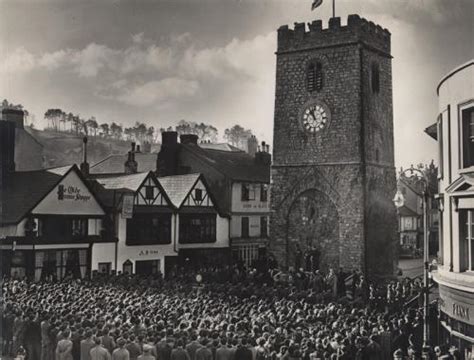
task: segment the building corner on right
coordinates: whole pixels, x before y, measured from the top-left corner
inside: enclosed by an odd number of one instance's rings
[[[438,142],[439,168],[439,191],[438,198],[440,214],[438,266],[437,270],[432,272],[433,278],[439,287],[438,315],[439,343],[457,347],[467,360],[474,356],[474,59],[451,71],[441,80],[437,88],[439,107],[439,113],[436,124],[429,127],[426,132]]]

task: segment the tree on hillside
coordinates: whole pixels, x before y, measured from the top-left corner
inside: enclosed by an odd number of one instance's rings
[[[112,137],[118,140],[120,140],[122,137],[123,129],[121,125],[119,125],[114,122],[112,122],[110,126],[110,130]]]
[[[44,117],[48,123],[48,127],[49,127],[57,131],[60,130],[60,123],[65,116],[65,113],[60,109],[49,109],[45,112]]]
[[[146,138],[148,142],[153,143],[155,142],[155,140],[154,136],[155,130],[153,126],[149,126],[146,133]]]
[[[247,141],[252,135],[252,131],[249,129],[245,129],[237,124],[230,128],[226,129],[225,128],[224,137],[230,144],[244,150],[248,149],[247,148]]]
[[[100,126],[102,133],[102,134],[104,137],[108,137],[110,132],[110,129],[108,124],[106,123],[102,123]]]
[[[67,115],[66,113],[65,120],[66,118],[66,123],[69,123],[70,125],[70,132],[74,131],[73,130],[74,120],[74,116],[70,111]]]
[[[95,136],[97,135],[97,131],[99,126],[97,121],[96,120],[96,119],[93,115],[91,118],[87,120],[85,124],[87,128],[91,130]]]
[[[143,142],[146,140],[147,130],[148,130],[146,125],[144,123],[136,122],[135,126],[134,127],[134,134],[135,140],[139,142]]]
[[[211,125],[203,123],[189,122],[185,120],[180,120],[176,126],[176,130],[179,135],[186,134],[193,134],[198,135],[200,141],[206,141],[217,142],[218,132],[217,128]]]

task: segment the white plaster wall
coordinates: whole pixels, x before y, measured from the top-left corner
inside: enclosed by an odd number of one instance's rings
[[[114,269],[115,253],[115,243],[96,243],[92,245],[91,258],[91,271],[98,270],[98,262],[109,262],[112,264],[110,269]]]
[[[175,215],[172,215],[171,224],[171,244],[155,245],[146,245],[130,246],[126,245],[126,225],[127,221],[119,214],[117,215],[118,225],[118,240],[117,271],[123,271],[123,264],[126,260],[130,260],[133,264],[133,272],[135,272],[135,262],[143,260],[160,260],[161,271],[164,275],[164,270],[165,256],[175,256],[179,255],[174,250],[174,240],[175,232],[174,227]]]
[[[266,216],[266,214],[257,215],[233,215],[231,219],[231,238],[238,238],[242,237],[242,217],[249,217],[249,237],[261,237],[260,218],[262,216]],[[268,227],[268,220],[267,225]],[[268,234],[268,228],[267,231]]]
[[[467,102],[471,103],[467,107],[474,106],[474,62],[471,65],[456,73],[442,83],[439,89],[438,101],[439,105],[439,112],[442,116],[442,132],[443,152],[440,157],[443,162],[443,176],[440,180],[439,192],[444,195],[444,210],[442,214],[443,222],[443,267],[439,270],[444,271],[448,271],[450,266],[451,252],[450,240],[452,239],[453,243],[452,265],[454,272],[460,272],[459,222],[459,218],[458,214],[454,209],[451,197],[446,192],[446,188],[460,176],[462,172],[467,171],[459,168],[460,141],[459,136],[460,113],[459,104],[462,110],[463,104]],[[448,118],[450,118],[450,127],[448,130]],[[449,177],[449,171],[451,163],[451,177]],[[448,115],[448,105],[450,105],[450,111]],[[474,168],[469,168],[471,172]],[[450,139],[448,139],[450,130]],[[451,150],[449,153],[449,146]]]
[[[267,201],[265,202],[260,201],[260,189],[261,191],[260,183],[252,183],[251,185],[255,187],[255,200],[242,201],[242,182],[234,182],[232,185],[232,212],[266,212],[270,211],[269,207],[270,201],[270,190],[268,186]]]

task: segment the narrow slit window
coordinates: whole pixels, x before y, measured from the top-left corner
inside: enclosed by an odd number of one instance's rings
[[[373,63],[372,65],[371,74],[371,78],[372,92],[375,93],[379,93],[380,87],[380,80],[379,67],[377,63]]]

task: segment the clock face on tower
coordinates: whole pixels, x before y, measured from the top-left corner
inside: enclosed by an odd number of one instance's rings
[[[301,115],[301,119],[302,125],[304,130],[311,133],[316,133],[324,129],[328,125],[330,118],[329,110],[325,104],[321,102],[312,102],[305,106]]]

